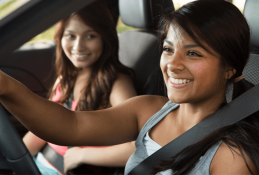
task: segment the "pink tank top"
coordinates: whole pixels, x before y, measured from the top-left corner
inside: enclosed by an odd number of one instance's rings
[[[68,147],[66,146],[61,146],[53,144],[48,142],[49,146],[50,146],[58,153],[63,156],[64,156],[64,155],[68,149]],[[62,95],[60,91],[61,87],[60,83],[57,87],[55,96],[53,97],[52,101],[56,102],[60,99]],[[72,101],[72,103],[71,110],[74,111],[75,111],[76,107],[78,102],[76,101]],[[87,147],[106,147],[104,146],[82,146],[82,148]]]

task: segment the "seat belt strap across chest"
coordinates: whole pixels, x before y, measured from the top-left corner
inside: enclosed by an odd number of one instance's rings
[[[225,126],[231,125],[249,116],[259,110],[259,85],[257,85],[252,88],[229,103],[209,116],[193,127],[163,147],[147,158],[134,168],[128,175],[140,175],[144,174],[148,175],[152,173],[153,168],[159,164],[160,160],[167,160],[174,156],[182,150],[187,147],[191,145],[196,143],[214,131]]]

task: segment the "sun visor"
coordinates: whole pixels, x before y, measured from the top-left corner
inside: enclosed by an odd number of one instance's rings
[[[250,27],[251,33],[251,46],[254,47],[259,47],[259,13],[259,1],[257,0],[246,0],[244,11],[244,15]]]
[[[119,0],[119,7],[120,15],[122,20],[126,25],[131,26],[137,28],[154,30],[157,26],[159,21],[159,16],[161,13],[163,9],[171,8],[175,8],[173,6],[172,0]]]

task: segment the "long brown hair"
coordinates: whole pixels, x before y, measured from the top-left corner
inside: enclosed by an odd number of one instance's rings
[[[78,70],[67,57],[64,52],[61,45],[61,40],[63,36],[64,29],[66,25],[73,16],[79,17],[83,22],[91,27],[98,33],[101,35],[103,43],[103,49],[102,53],[100,57],[92,67],[92,71],[90,75],[90,78],[86,80],[85,87],[82,89],[80,99],[76,108],[76,110],[96,110],[100,108],[105,108],[109,106],[109,97],[111,92],[112,86],[117,76],[118,72],[132,75],[132,70],[126,67],[119,62],[118,55],[118,38],[116,28],[109,10],[104,3],[100,1],[96,1],[88,6],[72,14],[68,17],[63,19],[57,24],[55,33],[54,38],[56,45],[56,59],[55,63],[56,67],[56,73],[57,77],[62,77],[60,80],[62,96],[58,102],[59,103],[64,103],[66,99],[68,99],[73,90],[75,82],[78,72]],[[56,87],[51,89],[50,98],[54,96],[56,91]]]

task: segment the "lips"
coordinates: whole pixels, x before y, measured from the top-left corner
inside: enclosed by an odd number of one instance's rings
[[[83,61],[92,54],[88,53],[90,54],[80,54],[72,53],[72,57],[78,61]]]
[[[170,78],[170,81],[174,84],[185,84],[190,82],[193,80],[187,79],[180,79]]]
[[[192,81],[193,83],[193,80],[181,79],[179,79],[169,78],[169,85],[174,88],[178,88],[176,89],[182,88],[188,86]]]
[[[168,70],[167,69],[167,73],[169,77],[169,80],[171,87],[176,88],[180,88],[184,87],[188,85],[193,81],[192,79],[182,78],[173,78],[172,72]]]
[[[84,58],[89,54],[73,54],[71,55],[77,58]]]
[[[180,84],[185,84],[193,81],[194,80],[183,78],[173,78],[172,72],[168,70],[167,69],[167,73],[170,78],[171,83],[179,85]]]

